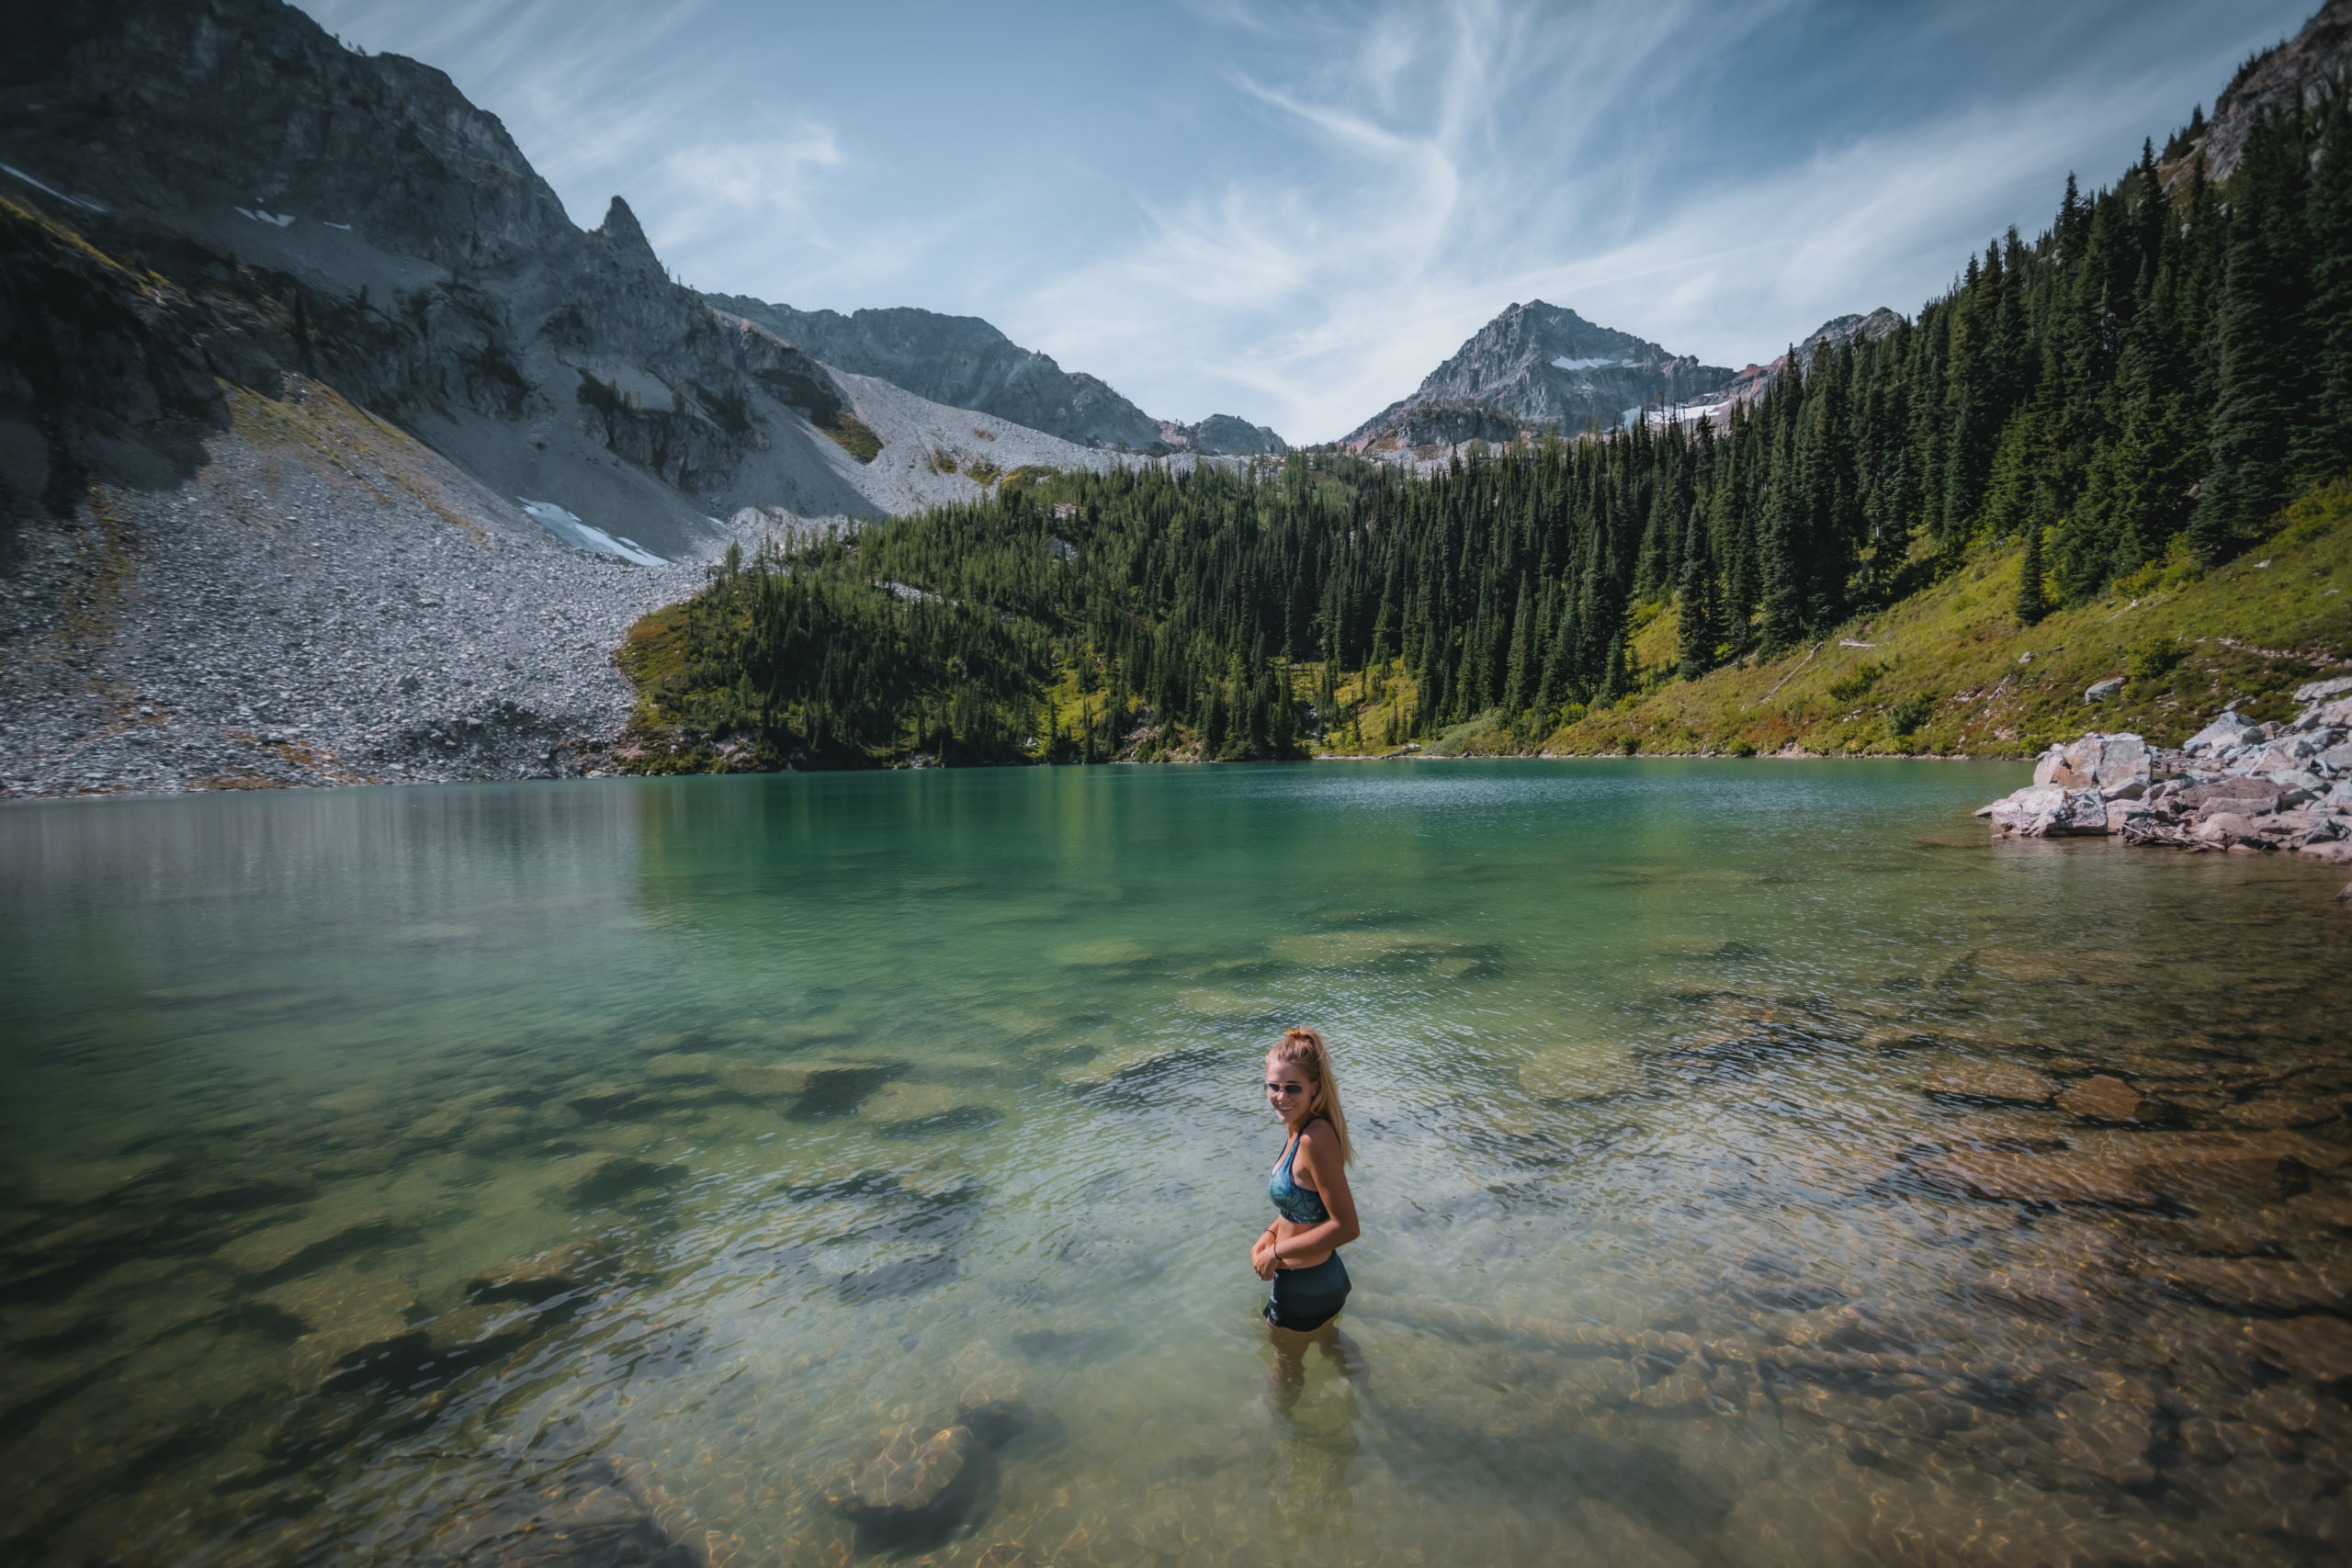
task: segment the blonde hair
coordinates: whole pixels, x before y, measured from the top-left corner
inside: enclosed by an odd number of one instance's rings
[[[1352,1163],[1353,1152],[1341,1107],[1339,1089],[1329,1050],[1319,1032],[1312,1028],[1289,1029],[1269,1053],[1273,1059],[1303,1068],[1313,1088],[1307,1119],[1319,1115],[1329,1121],[1337,1136],[1342,1165]]]

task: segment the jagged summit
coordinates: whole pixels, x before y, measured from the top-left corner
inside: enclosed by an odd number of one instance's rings
[[[1674,355],[1657,344],[1589,321],[1574,310],[1538,299],[1510,305],[1426,378],[1414,393],[1374,416],[1343,439],[1351,449],[1510,436],[1530,427],[1573,433],[1588,427],[1617,428],[1645,407],[1688,400],[1719,389],[1735,376],[1730,368],[1702,366],[1694,356]]]
[[[615,254],[624,259],[639,262],[656,271],[662,271],[662,265],[635,214],[623,197],[616,194],[612,197],[603,222],[593,233],[608,246]]]

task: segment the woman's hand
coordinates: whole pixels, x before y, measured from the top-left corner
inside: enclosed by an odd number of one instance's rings
[[[1253,1245],[1251,1251],[1252,1270],[1262,1280],[1272,1280],[1277,1271],[1279,1256],[1276,1242],[1272,1233],[1262,1233]]]

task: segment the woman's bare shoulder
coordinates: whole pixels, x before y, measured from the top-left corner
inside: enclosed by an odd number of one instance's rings
[[[1317,1117],[1307,1124],[1299,1134],[1299,1144],[1302,1154],[1309,1157],[1324,1156],[1333,1152],[1337,1146],[1337,1135],[1329,1120]]]

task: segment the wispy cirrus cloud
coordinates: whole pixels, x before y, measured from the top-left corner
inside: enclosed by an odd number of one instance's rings
[[[1913,310],[1992,232],[2045,224],[2067,169],[2100,184],[2217,90],[2239,59],[2299,26],[2309,0],[2091,0],[1888,7],[1849,1],[1329,0],[1312,6],[1206,0],[1111,8],[1039,0],[1020,16],[914,2],[816,10],[741,0],[304,0],[330,28],[442,65],[477,102],[498,112],[579,220],[596,222],[610,194],[626,193],[664,260],[692,283],[809,306],[915,305],[986,316],[1014,338],[1102,377],[1158,415],[1237,412],[1304,440],[1333,437],[1402,394],[1506,303],[1539,297],[1718,364],[1767,357],[1829,315],[1886,304]]]

